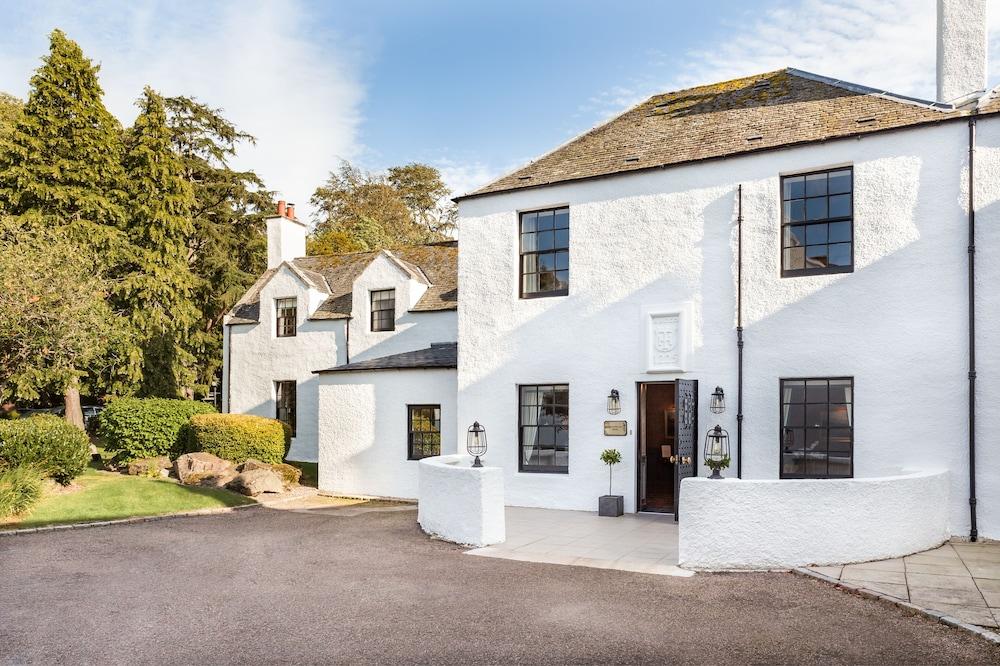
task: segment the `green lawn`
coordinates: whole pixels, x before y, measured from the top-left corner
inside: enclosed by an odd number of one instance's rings
[[[148,516],[205,509],[229,507],[253,503],[252,499],[224,490],[181,485],[172,481],[160,480],[89,469],[74,481],[83,488],[71,493],[49,493],[29,512],[17,522],[0,525],[0,529],[26,528],[54,524],[110,520],[140,516]]]
[[[318,463],[305,462],[286,460],[285,462],[298,468],[302,471],[302,475],[300,479],[300,485],[316,488],[318,487]]]

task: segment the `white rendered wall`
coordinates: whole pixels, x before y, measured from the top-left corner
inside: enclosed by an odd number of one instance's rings
[[[950,472],[949,522],[955,534],[968,530],[966,217],[963,190],[967,128],[963,121],[760,154],[461,201],[459,272],[463,303],[459,316],[459,424],[479,420],[490,431],[490,463],[503,466],[508,504],[594,510],[598,496],[607,492],[607,471],[597,457],[604,447],[620,448],[625,461],[615,471],[615,492],[625,495],[627,512],[636,510],[636,382],[682,377],[700,380],[699,451],[706,429],[719,422],[733,437],[735,470],[736,344],[736,189],[743,183],[744,247],[745,404],[743,477],[776,480],[779,472],[779,377],[853,376],[855,380],[855,477],[879,476],[902,467],[945,466]],[[855,167],[855,268],[852,274],[780,278],[780,176],[844,165]],[[568,475],[517,472],[517,384],[565,382],[570,386],[570,471]],[[564,298],[518,299],[518,211],[569,204],[571,293]],[[646,373],[642,310],[685,302],[692,310],[691,346],[686,373]],[[981,401],[980,432],[999,433],[998,400]],[[628,437],[603,437],[602,421],[625,417],[631,430]],[[715,385],[725,388],[729,409],[715,416],[706,407]],[[1000,308],[980,306],[980,329],[992,334]],[[981,476],[981,497],[1000,500],[997,476]],[[621,391],[622,414],[609,418],[604,407],[611,388]],[[1000,520],[983,518],[982,534],[1000,536]],[[995,151],[1000,144],[993,129],[981,131],[981,142]],[[999,161],[986,188],[1000,197]]]
[[[938,101],[953,102],[976,92],[985,90],[987,85],[988,32],[987,25],[987,0],[937,0],[937,89]]]
[[[683,567],[700,570],[792,568],[797,566],[841,564],[893,558],[936,547],[949,538],[947,515],[949,485],[947,471],[937,471],[878,478],[815,480],[752,480],[691,478],[682,481],[678,563]]]
[[[489,466],[474,468],[470,466],[474,459],[466,455],[447,455],[421,460],[419,464],[419,490],[418,523],[425,532],[451,542],[476,546],[486,546],[505,541],[505,520],[503,484],[504,476],[500,468]]]
[[[426,290],[426,285],[409,277],[399,266],[383,255],[378,255],[354,282],[353,295],[354,318],[350,321],[350,361],[354,362],[409,351],[424,349],[437,342],[452,342],[457,340],[457,316],[455,311],[409,312]],[[396,289],[395,300],[395,331],[371,332],[371,290]]]
[[[319,485],[321,489],[341,494],[355,494],[414,499],[418,497],[418,461],[408,459],[408,405],[437,404],[441,406],[441,448],[443,454],[456,453],[456,371],[447,369],[425,370],[413,369],[319,374]]]
[[[295,380],[297,384],[297,429],[289,455],[290,460],[316,461],[318,446],[318,377],[312,372],[345,362],[343,352],[345,324],[343,320],[308,321],[307,303],[313,310],[322,299],[319,293],[307,287],[288,267],[284,267],[260,290],[260,323],[228,326],[230,368],[223,373],[230,383],[228,412],[247,413],[275,419],[276,413],[274,381]],[[297,297],[297,336],[277,338],[274,300],[287,297]]]

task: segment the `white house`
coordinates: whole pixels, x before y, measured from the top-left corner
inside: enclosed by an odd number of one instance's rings
[[[251,413],[283,420],[294,429],[290,460],[320,461],[321,487],[338,492],[416,497],[416,458],[440,453],[443,434],[445,452],[454,451],[456,339],[456,243],[449,242],[374,252],[305,257],[306,225],[295,218],[293,207],[279,201],[277,215],[267,220],[268,268],[226,317],[224,333],[223,411]],[[411,485],[381,482],[379,474],[413,479]]]
[[[701,460],[706,431],[718,424],[731,436],[732,476],[753,479],[877,477],[909,469],[947,468],[950,481],[948,523],[953,534],[969,534],[974,511],[980,535],[1000,538],[1000,367],[998,319],[1000,308],[1000,98],[986,87],[984,2],[945,0],[940,7],[939,101],[923,101],[790,69],[658,95],[500,179],[460,199],[458,426],[478,421],[489,430],[488,464],[504,467],[507,504],[593,511],[608,487],[608,471],[597,457],[604,448],[619,448],[625,459],[616,471],[615,492],[625,496],[625,510],[676,511],[681,478],[707,472]],[[724,392],[725,412],[709,409],[715,386]],[[811,485],[800,502],[822,501],[822,485]],[[975,493],[970,489],[970,449],[975,451]],[[970,282],[970,260],[977,256],[975,280]],[[613,393],[621,413],[608,414]]]
[[[986,89],[986,5],[980,0],[939,1],[938,101],[919,100],[791,69],[658,95],[458,201],[460,244],[356,255],[304,258],[304,228],[285,214],[269,222],[269,270],[226,319],[226,408],[288,418],[281,406],[284,381],[296,381],[296,456],[319,456],[321,487],[336,491],[404,497],[417,494],[414,464],[427,441],[444,455],[464,448],[464,431],[476,420],[488,428],[487,464],[504,470],[505,501],[510,505],[592,510],[607,489],[607,469],[597,458],[604,448],[618,448],[625,459],[615,472],[615,492],[625,496],[625,511],[677,512],[682,478],[707,474],[702,459],[705,434],[717,425],[729,433],[732,465],[726,474],[750,480],[869,478],[895,475],[902,470],[947,470],[947,520],[950,533],[1000,537],[1000,326],[1000,260],[1000,92]],[[391,313],[396,331],[379,332],[381,291],[396,289]],[[803,485],[802,503],[824,503],[824,481]],[[295,339],[281,337],[290,315],[298,328]]]

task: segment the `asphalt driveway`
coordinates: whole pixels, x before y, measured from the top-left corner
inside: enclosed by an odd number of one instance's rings
[[[352,515],[256,509],[228,514],[0,538],[0,664],[41,663],[429,663],[685,662],[690,663],[999,663],[1000,650],[976,638],[878,602],[866,600],[790,574],[702,575],[684,578],[473,557],[454,546],[424,537],[411,511]]]

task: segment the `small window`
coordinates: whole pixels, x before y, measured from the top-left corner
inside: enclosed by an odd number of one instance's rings
[[[853,378],[781,379],[781,478],[849,478],[853,476]]]
[[[370,292],[371,306],[371,331],[393,331],[395,327],[395,289],[386,289],[384,290],[374,290]]]
[[[523,385],[519,387],[519,470],[523,472],[539,472],[568,473],[568,385]]]
[[[276,410],[276,419],[289,426],[293,437],[296,433],[296,381],[275,381]]]
[[[440,455],[440,428],[441,412],[440,405],[408,405],[408,460],[418,460],[425,457]]]
[[[520,213],[520,298],[527,298],[568,295],[569,277],[569,208],[562,208]]]
[[[283,298],[275,300],[277,326],[276,331],[277,337],[292,337],[296,336],[297,328],[297,309],[296,298]]]
[[[847,168],[786,177],[782,177],[782,203],[781,256],[783,277],[819,274],[851,272],[853,267],[853,169]]]

